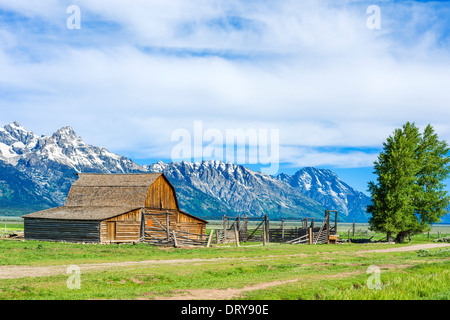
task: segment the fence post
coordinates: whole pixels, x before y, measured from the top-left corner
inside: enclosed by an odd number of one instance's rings
[[[309,231],[309,244],[311,245],[313,243],[312,234],[312,229],[310,226]]]
[[[329,244],[330,228],[330,212],[331,211],[327,210],[327,244]]]
[[[353,218],[353,235],[351,236],[355,237],[355,223]]]
[[[335,227],[335,233],[333,234],[338,235],[338,226],[337,228],[338,224],[338,212],[336,209],[335,214],[335,224],[334,229]]]
[[[248,219],[245,213],[244,214],[243,220],[242,233],[242,239],[244,242],[248,240]]]
[[[174,242],[174,246],[175,248],[179,245],[177,245],[177,241],[175,233],[175,230],[172,230]]]
[[[265,247],[266,243],[266,225],[267,224],[263,223],[263,244]]]
[[[283,243],[284,242],[285,234],[284,223],[284,219],[282,219],[281,227],[282,235],[281,234],[282,238]]]
[[[234,225],[235,239],[237,248],[238,247],[240,247],[239,239],[239,235],[236,223]]]
[[[170,241],[170,237],[169,222],[169,213],[167,209],[166,212],[166,225],[167,237],[167,241]]]
[[[207,246],[208,247],[210,247],[211,241],[214,233],[214,229],[212,229],[208,239]]]
[[[225,215],[223,215],[223,226],[224,238],[225,243],[227,239],[227,216]]]
[[[240,241],[240,232],[241,234],[240,229],[240,216],[238,215],[235,222],[235,226],[237,223],[236,229],[237,227],[238,237]]]

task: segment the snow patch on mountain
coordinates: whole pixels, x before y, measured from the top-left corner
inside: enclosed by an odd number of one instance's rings
[[[320,203],[330,209],[337,210],[349,217],[353,216],[358,220],[363,220],[367,206],[370,202],[370,198],[361,192],[354,189],[344,182],[333,172],[327,169],[320,169],[309,167],[301,169],[291,176],[284,174],[278,175],[278,179],[286,182],[290,185],[299,190],[304,194]]]
[[[362,215],[367,198],[342,182],[332,171],[312,168],[303,168],[293,175],[281,174],[276,177],[260,172],[253,171],[243,166],[216,160],[205,161],[192,163],[184,161],[177,163],[165,163],[161,161],[150,165],[140,166],[129,159],[113,153],[102,147],[95,147],[84,142],[70,126],[63,127],[50,136],[38,136],[27,130],[16,121],[0,129],[0,161],[13,166],[36,184],[47,199],[52,199],[59,204],[63,204],[71,185],[76,179],[74,173],[85,172],[114,173],[163,172],[177,189],[180,205],[187,211],[197,215],[219,216],[225,213],[230,214],[244,213],[250,216],[259,216],[266,214],[276,217],[302,217],[311,216],[322,218],[324,209],[336,209],[350,218],[355,213]]]

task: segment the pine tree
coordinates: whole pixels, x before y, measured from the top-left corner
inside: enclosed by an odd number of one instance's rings
[[[449,150],[445,141],[439,141],[430,124],[425,130],[422,136],[415,124],[407,122],[401,129],[396,129],[383,145],[383,149],[374,165],[374,172],[377,176],[377,183],[369,181],[369,191],[372,196],[372,202],[366,210],[373,215],[369,220],[370,229],[375,231],[386,232],[389,240],[392,233],[397,234],[396,242],[403,242],[406,235],[425,231],[431,223],[438,222],[442,216],[446,214],[446,210],[449,204],[449,199],[443,182],[449,175],[449,163],[450,159],[447,154]]]

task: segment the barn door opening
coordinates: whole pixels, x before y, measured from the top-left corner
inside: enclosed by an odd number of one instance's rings
[[[108,242],[109,241],[116,240],[116,222],[114,221],[111,221],[107,222]]]

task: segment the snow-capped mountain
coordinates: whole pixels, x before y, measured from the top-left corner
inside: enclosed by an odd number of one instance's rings
[[[222,203],[232,211],[250,216],[261,216],[265,214],[280,217],[301,217],[311,216],[316,218],[323,217],[325,208],[319,203],[304,195],[284,182],[272,176],[259,172],[255,172],[243,166],[219,161],[204,161],[200,163],[192,163],[186,162],[165,164],[160,162],[147,167],[150,172],[163,172],[178,189],[191,188],[198,190]],[[190,189],[185,195],[182,191],[185,199],[189,196]],[[188,203],[196,200],[189,199]]]
[[[298,171],[293,175],[282,174],[278,175],[278,179],[287,183],[298,190],[303,194],[320,203],[324,206],[331,210],[336,210],[348,217],[352,217],[356,221],[366,220],[366,207],[370,202],[370,197],[354,189],[344,182],[334,173],[327,169],[319,169],[310,167],[306,167]]]
[[[62,128],[50,136],[38,136],[27,130],[16,121],[0,129],[0,161],[10,165],[26,176],[35,184],[40,187],[45,196],[57,204],[62,205],[66,198],[71,185],[76,179],[73,173],[82,172],[123,173],[144,171],[144,169],[128,159],[110,152],[104,148],[88,145],[79,137],[75,133],[71,127]]]
[[[272,217],[309,217],[322,218],[325,209],[338,209],[342,220],[367,221],[363,214],[368,198],[345,184],[332,171],[305,168],[292,175],[282,174],[276,177],[253,171],[243,166],[217,161],[204,161],[200,163],[181,162],[168,164],[161,162],[146,166],[140,166],[129,159],[110,152],[104,148],[87,144],[69,127],[62,128],[50,136],[38,136],[15,121],[0,129],[0,173],[0,203],[4,208],[11,207],[11,201],[29,211],[63,204],[71,185],[76,179],[75,172],[119,173],[148,172],[164,172],[176,189],[181,209],[196,215],[205,217],[241,214],[245,213],[249,216],[259,216],[266,214]],[[24,199],[21,203],[19,194],[23,195]]]
[[[73,169],[77,172],[88,171],[95,171],[107,173],[114,173],[136,171],[143,171],[142,167],[136,164],[129,159],[110,152],[106,148],[92,146],[87,144],[79,137],[76,134],[72,128],[68,126],[60,129],[51,136],[43,136],[39,137],[32,132],[28,131],[17,122],[14,122],[0,129],[0,159],[8,163],[15,165],[23,163],[28,163],[33,166],[37,160],[42,160],[53,161]]]

